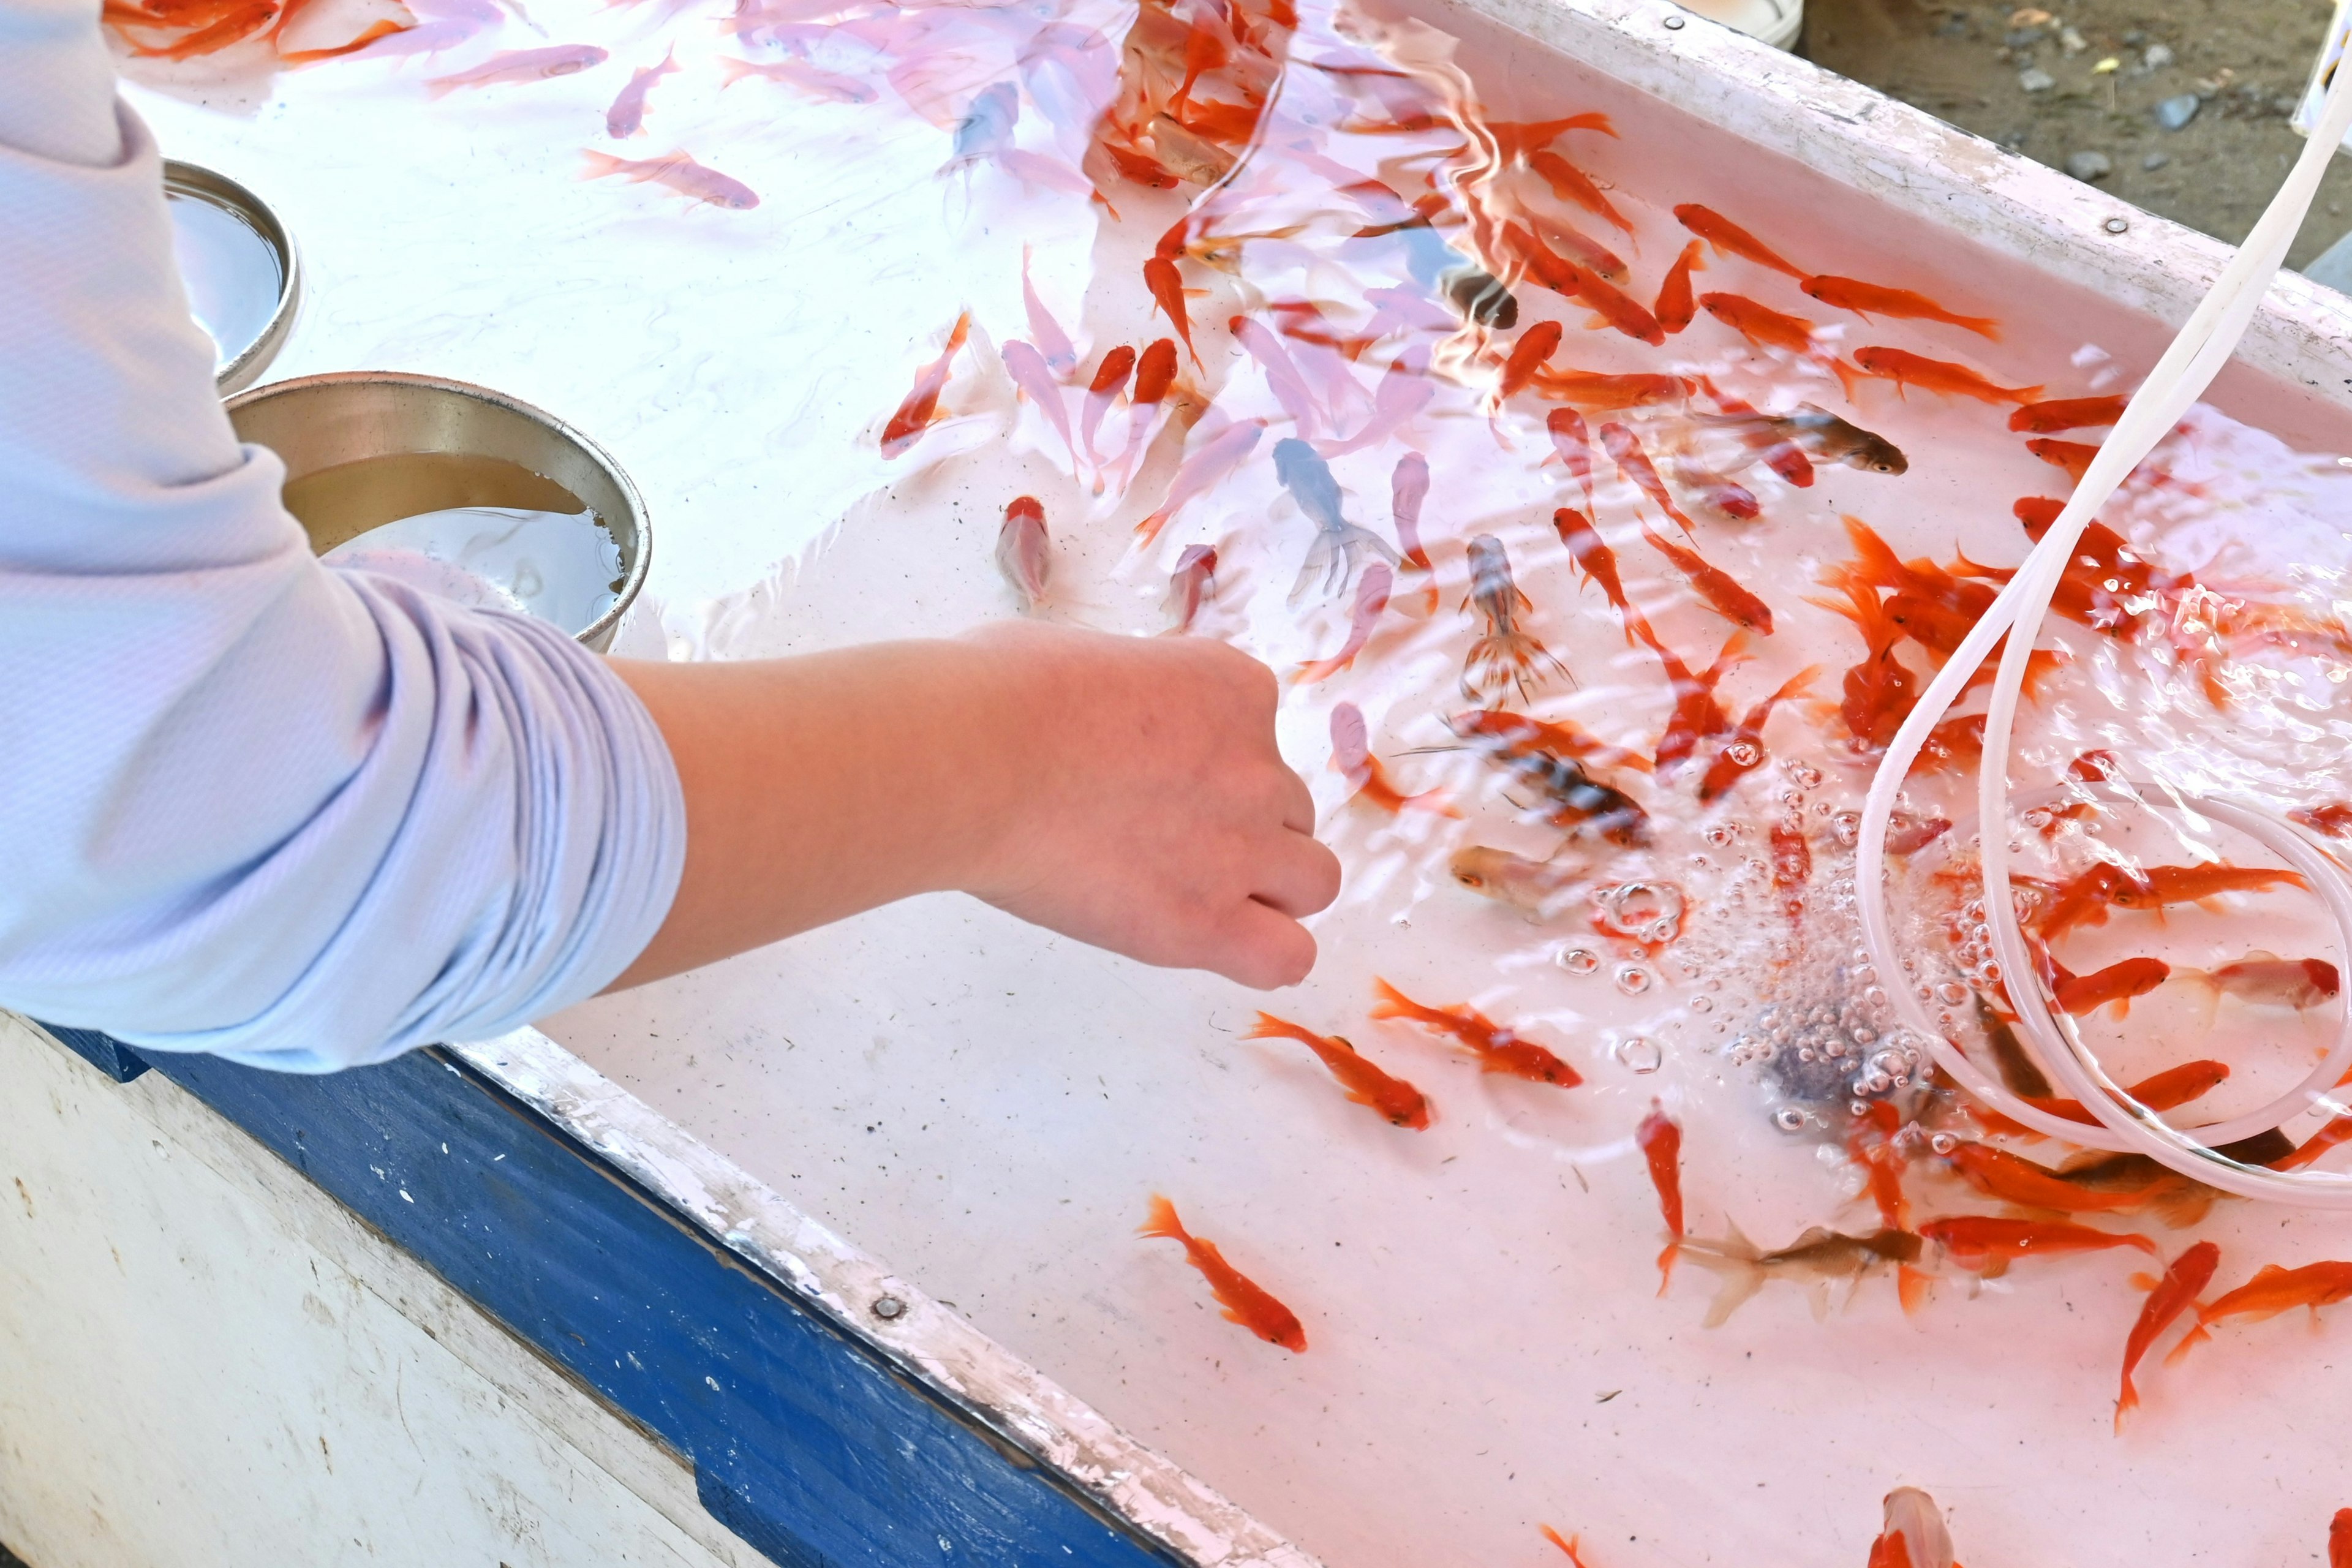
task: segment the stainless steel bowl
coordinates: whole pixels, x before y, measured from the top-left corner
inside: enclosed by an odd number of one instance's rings
[[[163,185],[169,202],[198,205],[213,221],[199,225],[181,221],[186,209],[174,205],[174,238],[192,310],[216,343],[216,389],[225,396],[251,384],[275,356],[292,326],[301,294],[301,268],[292,238],[271,207],[241,184],[201,165],[168,160],[163,164]],[[251,302],[257,296],[275,302],[257,309]]]
[[[344,464],[400,454],[443,454],[500,459],[553,484],[585,504],[620,549],[622,573],[614,606],[576,637],[600,653],[609,647],[620,619],[642,588],[650,563],[651,539],[642,500],[629,479],[606,453],[559,419],[502,394],[463,383],[398,372],[321,374],[259,386],[231,398],[226,405],[239,438],[269,447],[284,461],[291,482]],[[424,508],[379,497],[348,497],[328,515],[297,515],[320,554],[352,537]],[[478,505],[551,510],[544,493],[518,493],[517,482],[484,484],[462,493],[436,493],[429,506]]]

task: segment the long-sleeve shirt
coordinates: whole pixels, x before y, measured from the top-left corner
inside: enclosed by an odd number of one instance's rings
[[[0,0],[0,1005],[153,1049],[206,1051],[271,1068],[313,1071],[378,1060],[421,1043],[491,1037],[596,993],[639,954],[667,913],[682,869],[686,813],[674,766],[651,717],[609,668],[553,627],[519,616],[461,609],[383,579],[322,567],[278,498],[284,468],[271,452],[236,441],[214,387],[214,346],[191,319],[173,260],[158,152],[146,126],[118,99],[96,0]]]

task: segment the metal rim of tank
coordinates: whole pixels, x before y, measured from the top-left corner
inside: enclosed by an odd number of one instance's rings
[[[216,372],[215,388],[226,398],[251,384],[273,359],[290,331],[299,303],[302,283],[301,262],[291,235],[271,207],[244,184],[204,165],[167,159],[163,164],[164,191],[226,207],[248,225],[278,258],[280,282],[277,305],[259,334]]]
[[[266,384],[228,397],[225,405],[233,422],[257,409],[289,398],[312,399],[341,393],[362,395],[371,390],[404,392],[421,399],[458,399],[482,405],[499,416],[521,419],[575,452],[612,492],[606,505],[562,475],[541,475],[571,489],[603,520],[623,552],[624,574],[612,608],[575,636],[575,640],[599,652],[608,648],[619,622],[639,595],[649,570],[653,546],[649,521],[641,494],[625,471],[606,450],[568,423],[520,399],[473,384],[413,373],[368,371],[324,373]],[[456,450],[446,446],[392,447],[389,451]]]

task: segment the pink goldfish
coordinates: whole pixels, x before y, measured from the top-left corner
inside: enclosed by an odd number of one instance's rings
[[[640,134],[648,94],[661,78],[680,69],[674,60],[674,47],[658,65],[635,70],[628,83],[622,89],[607,110],[605,121],[607,134],[615,139],[625,139]]]
[[[600,47],[585,45],[562,45],[540,48],[500,52],[478,66],[447,76],[427,79],[426,88],[436,99],[458,88],[478,87],[541,80],[577,73],[607,60],[610,52]]]
[[[747,210],[760,205],[760,196],[742,183],[701,164],[682,151],[646,160],[626,160],[592,150],[583,150],[589,165],[583,178],[595,179],[619,174],[635,183],[654,182],[694,201],[730,210]]]

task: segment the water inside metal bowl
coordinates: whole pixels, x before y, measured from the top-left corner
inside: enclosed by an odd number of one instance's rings
[[[477,546],[461,557],[455,547],[432,552],[453,577],[464,571],[489,580],[487,594],[457,597],[526,609],[570,631],[591,648],[604,650],[645,580],[652,548],[643,504],[633,484],[606,454],[552,416],[484,387],[419,375],[373,372],[322,374],[272,384],[230,398],[226,407],[239,437],[275,450],[289,470],[284,498],[321,556],[345,545],[415,544],[398,529],[372,531],[428,514],[462,522],[456,543]],[[519,517],[537,533],[536,560],[523,560],[518,584],[512,545],[499,547],[509,522]],[[408,578],[436,593],[449,584]]]
[[[225,396],[250,384],[262,373],[290,331],[300,296],[300,266],[291,237],[272,209],[242,184],[201,165],[169,160],[163,164],[164,186],[176,259],[194,318],[215,344],[216,386]]]

